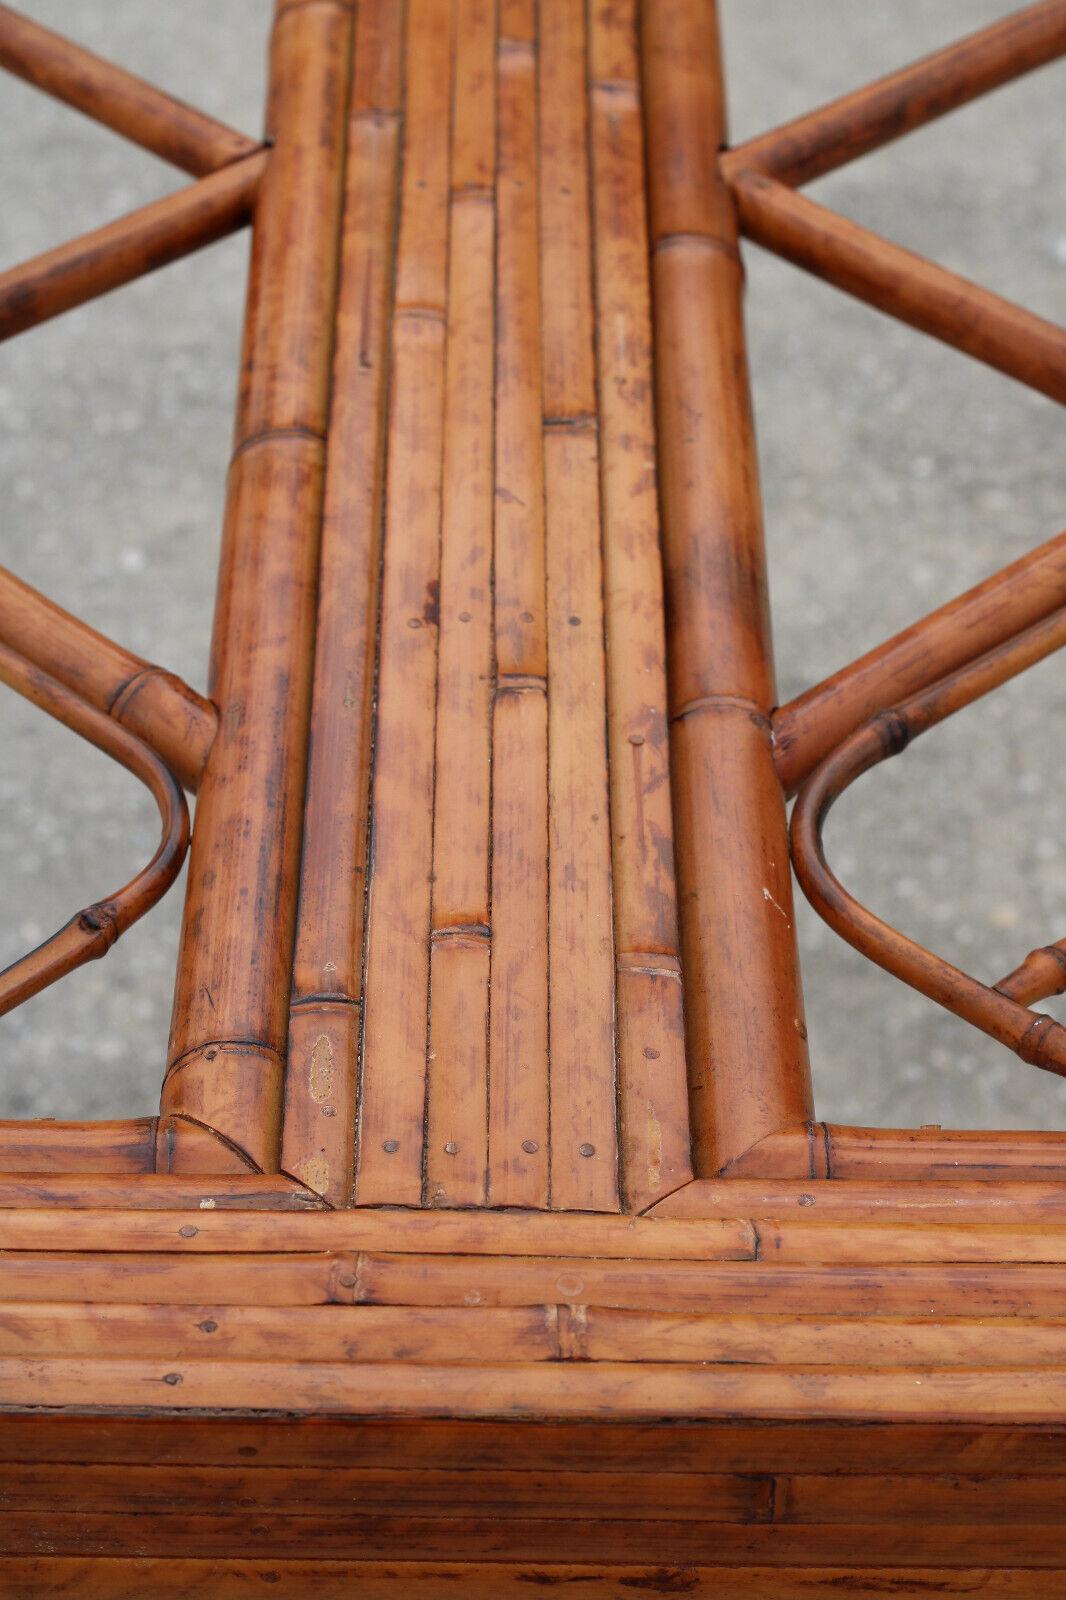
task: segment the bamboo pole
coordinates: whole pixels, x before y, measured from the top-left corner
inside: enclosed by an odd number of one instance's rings
[[[0,1211],[8,1208],[21,1211],[49,1205],[64,1209],[135,1211],[142,1210],[199,1211],[221,1209],[284,1211],[310,1210],[323,1204],[317,1196],[284,1176],[255,1176],[243,1162],[238,1176],[183,1169],[172,1174],[163,1163],[154,1169],[125,1172],[118,1161],[108,1171],[96,1173],[72,1171],[48,1174],[37,1169],[39,1176],[0,1173]],[[183,1132],[201,1132],[220,1152],[225,1148],[214,1136],[186,1122]],[[171,1125],[166,1125],[159,1145],[164,1148]],[[158,1123],[158,1118],[146,1119],[149,1125]],[[94,1124],[74,1125],[92,1129]],[[8,1131],[3,1129],[5,1146]]]
[[[250,218],[268,157],[259,151],[160,200],[0,273],[0,340],[7,339],[187,255],[241,228]]]
[[[993,1213],[1014,1204],[1009,1183],[1039,1183],[1060,1167],[1066,1152],[1066,1136],[1060,1133],[944,1129],[937,1125],[906,1129],[847,1127],[814,1122],[773,1134],[732,1163],[720,1179],[698,1182],[653,1210],[655,1216],[699,1216],[709,1197],[731,1195],[729,1215],[738,1214],[746,1184],[763,1182],[771,1194],[787,1183],[786,1173],[799,1187],[819,1179],[846,1180],[849,1188],[832,1191],[848,1206],[853,1192],[858,1211],[870,1204],[865,1194],[851,1190],[852,1182],[884,1181],[884,1205],[904,1208],[910,1194],[915,1212],[929,1210],[930,1221],[936,1219],[938,1208],[956,1207],[957,1220],[974,1220],[970,1201],[983,1197]],[[926,1189],[936,1183],[942,1194]],[[980,1220],[994,1222],[994,1214]],[[810,1199],[796,1200],[806,1207]]]
[[[0,1121],[0,1173],[40,1173],[45,1182],[54,1174],[75,1173],[88,1185],[100,1174],[154,1173],[157,1169],[157,1117],[137,1119],[89,1122],[31,1121]]]
[[[218,1559],[154,1555],[110,1558],[115,1600],[139,1600],[147,1587],[162,1600],[242,1600],[250,1582],[280,1582],[292,1593],[312,1587],[318,1600],[348,1600],[352,1560],[343,1557],[330,1561],[272,1557],[220,1563]],[[881,1564],[811,1567],[809,1560],[794,1566],[729,1566],[725,1577],[753,1600],[824,1600],[843,1585],[863,1585],[872,1594],[895,1582],[943,1584],[941,1569],[928,1563],[907,1569],[907,1577],[900,1580],[898,1568]],[[362,1561],[359,1576],[365,1600],[385,1600],[400,1581],[414,1600],[438,1600],[440,1581],[462,1586],[468,1600],[521,1600],[531,1583],[529,1563],[495,1560],[452,1564],[442,1581],[433,1567],[424,1575],[413,1562],[398,1573],[396,1560]],[[593,1564],[537,1564],[535,1581],[577,1584],[586,1600],[614,1600],[621,1583],[638,1591],[658,1581],[685,1581],[691,1600],[718,1600],[724,1580],[720,1564],[696,1566],[686,1560],[685,1566],[664,1569],[661,1562],[611,1563],[610,1576],[603,1576]],[[83,1592],[96,1575],[96,1558],[81,1556],[11,1556],[0,1556],[0,1577],[15,1592],[32,1594],[31,1584],[45,1585],[41,1593]],[[962,1568],[951,1581],[983,1585],[983,1600],[1023,1600],[1032,1578],[1032,1568],[1018,1565],[1008,1569]],[[1041,1600],[1065,1600],[1066,1575],[1046,1569],[1040,1579]]]
[[[106,1413],[128,1405],[130,1394],[151,1393],[157,1427],[167,1413],[268,1413],[276,1408],[293,1417],[497,1419],[519,1416],[654,1423],[665,1417],[793,1422],[828,1415],[843,1424],[977,1424],[1005,1431],[1020,1425],[1043,1425],[1062,1408],[1062,1371],[1021,1366],[930,1371],[927,1366],[836,1368],[589,1362],[579,1366],[543,1361],[473,1367],[438,1364],[192,1360],[181,1363],[182,1385],[162,1384],[158,1359],[39,1359],[26,1355],[0,1359],[0,1383],[9,1409],[73,1411],[89,1405]],[[586,1581],[600,1563],[635,1574],[636,1593],[679,1572],[689,1594],[707,1600],[722,1594],[722,1574],[746,1558],[774,1575],[762,1596],[803,1600],[819,1591],[779,1585],[780,1564],[791,1559],[810,1571],[811,1528],[800,1525],[695,1523],[653,1522],[650,1549],[655,1566],[620,1567],[621,1519],[553,1516],[540,1526],[516,1517],[451,1518],[435,1514],[415,1521],[390,1517],[368,1527],[310,1517],[278,1525],[275,1536],[283,1552],[310,1547],[335,1552],[346,1564],[341,1587],[323,1588],[318,1567],[302,1566],[288,1592],[350,1596],[352,1572],[379,1554],[389,1559],[388,1580],[407,1582],[396,1552],[418,1551],[440,1598],[440,1567],[492,1548],[489,1584],[473,1591],[482,1600],[501,1600],[500,1569],[513,1551],[523,1560],[522,1580],[510,1595],[528,1594],[531,1552],[536,1580],[553,1569],[539,1557],[546,1548],[557,1562],[578,1562],[579,1593],[596,1596]],[[889,1582],[909,1582],[919,1551],[929,1563],[926,1589],[961,1570],[972,1591],[1003,1600],[1033,1596],[1035,1569],[1043,1572],[1036,1593],[1057,1600],[1065,1591],[1042,1580],[1059,1572],[1063,1548],[1061,1517],[1051,1523],[1023,1525],[1017,1542],[990,1518],[975,1526],[831,1523],[820,1531],[819,1550],[837,1569],[823,1597],[852,1585],[854,1551],[861,1547],[878,1566],[871,1594]],[[942,1266],[882,1270],[795,1268],[781,1310],[824,1310],[836,1299],[854,1313],[885,1295],[894,1309],[919,1315],[944,1277]],[[180,1562],[197,1533],[218,1562],[247,1547],[248,1519],[233,1514],[213,1525],[210,1517],[155,1518],[151,1546]],[[975,1308],[1019,1308],[1028,1290],[1039,1307],[1058,1310],[1062,1274],[1034,1268],[1038,1280],[996,1289],[1002,1267],[983,1269],[971,1288]],[[260,1282],[248,1271],[245,1289],[273,1305],[286,1290],[306,1305],[323,1303],[313,1263],[262,1260]],[[735,1306],[750,1296],[750,1272],[725,1268],[684,1306],[702,1310],[713,1292]],[[21,1531],[34,1549],[48,1542],[56,1511],[28,1513],[21,1530],[13,1511],[4,1518],[11,1544]],[[110,1548],[145,1548],[144,1513],[110,1518]],[[988,1568],[1006,1556],[1025,1562],[1023,1587],[992,1587]],[[656,1309],[676,1274],[649,1274],[635,1309]],[[218,1292],[207,1303],[230,1304],[224,1258],[204,1283]],[[707,1558],[713,1578],[701,1591],[688,1581]],[[685,1568],[663,1568],[684,1537]],[[222,1589],[226,1598],[248,1592],[246,1567],[237,1586]],[[613,1600],[620,1590],[613,1575],[597,1600]],[[198,1305],[187,1290],[167,1295],[177,1304]],[[140,1573],[125,1594],[145,1593]],[[101,1538],[94,1523],[77,1536]]]
[[[0,5],[0,66],[196,177],[203,176],[255,152],[258,147],[252,140],[5,5]]]
[[[549,1197],[548,994],[547,652],[543,456],[541,433],[540,264],[538,244],[539,176],[537,159],[536,48],[534,6],[515,3],[501,7],[498,58],[498,139],[496,268],[494,614],[496,678],[492,741],[492,979],[490,997],[489,1106],[489,1198],[494,1205],[547,1206]]]
[[[358,1203],[419,1204],[422,1197],[428,1030],[435,717],[439,608],[441,492],[447,299],[449,142],[452,93],[451,73],[442,69],[443,44],[452,39],[452,0],[412,0],[407,9],[404,49],[405,99],[401,194],[392,342],[381,610],[364,998],[365,1015],[356,1186]]]
[[[845,1130],[857,1135],[871,1135],[875,1144],[883,1136],[897,1146],[904,1140],[931,1150],[927,1171],[895,1176],[891,1172],[856,1174],[846,1186],[835,1181],[835,1155],[831,1155],[832,1173],[827,1177],[825,1152],[841,1129],[817,1123],[813,1128],[824,1159],[812,1174],[785,1180],[757,1176],[701,1181],[687,1186],[657,1204],[641,1221],[685,1220],[744,1217],[757,1226],[764,1217],[781,1218],[799,1213],[839,1223],[849,1220],[888,1225],[935,1224],[993,1226],[1006,1222],[1024,1228],[1066,1224],[1066,1187],[1049,1175],[1047,1163],[1057,1163],[1066,1147],[1066,1135],[1051,1133],[958,1133],[935,1126],[906,1130]],[[994,1162],[998,1141],[1010,1159],[1024,1149],[1034,1170],[1044,1164],[1042,1177],[1029,1178],[1003,1171],[993,1184],[967,1172],[966,1147],[972,1146]],[[957,1177],[948,1174],[955,1162],[951,1147],[959,1154]],[[0,1204],[5,1202],[5,1190],[0,1186]]]
[[[618,1024],[619,1107],[623,1190],[627,1206],[640,1210],[692,1178],[670,789],[663,597],[656,481],[652,343],[636,0],[622,0],[609,8],[593,8],[590,24],[590,87],[593,215],[608,681],[611,823]]]
[[[171,773],[148,747],[105,713],[94,708],[55,679],[5,645],[0,645],[0,681],[108,754],[144,783],[157,803],[162,825],[161,841],[150,861],[128,884],[80,912],[38,948],[0,972],[0,1015],[5,1014],[85,962],[104,956],[122,934],[157,903],[176,878],[186,855],[190,824],[184,795]]]
[[[790,185],[801,185],[863,155],[1059,57],[1066,49],[1066,6],[1062,0],[1041,0],[892,74],[736,147],[722,159],[727,179],[743,169],[757,169]]]
[[[826,1154],[826,1176],[851,1183],[866,1180],[882,1180],[895,1186],[905,1179],[920,1183],[923,1197],[933,1198],[925,1186],[929,1181],[947,1177],[972,1180],[988,1197],[1007,1199],[1007,1184],[1017,1181],[1041,1182],[1061,1170],[1066,1148],[1062,1133],[1010,1130],[992,1132],[948,1129],[933,1125],[916,1129],[868,1128],[825,1124],[818,1127]]]
[[[773,716],[775,763],[782,784],[791,795],[830,751],[871,716],[935,682],[1066,604],[1066,535],[1060,534],[917,622],[776,711]]]
[[[1066,333],[1064,329],[841,216],[759,172],[744,169],[734,174],[732,185],[744,234],[787,260],[857,298],[1062,403],[1066,403]]]
[[[212,689],[219,708],[219,731],[201,786],[191,857],[163,1109],[193,1116],[237,1143],[263,1170],[274,1170],[278,1159],[308,722],[325,428],[327,419],[351,26],[350,11],[333,0],[313,0],[293,8],[279,7],[271,47],[271,131],[275,140],[257,206],[234,456],[231,464],[212,652]]]
[[[618,1207],[614,947],[611,890],[603,575],[589,177],[586,20],[583,0],[559,0],[539,37],[539,130],[543,452],[545,480],[548,668],[549,976],[551,1203],[557,1208],[611,1210]]]
[[[40,1206],[82,1205],[95,1210],[110,1196],[116,1205],[123,1203],[121,1174],[177,1174],[197,1179],[201,1187],[196,1203],[215,1197],[213,1187],[224,1175],[237,1176],[243,1189],[241,1204],[256,1204],[256,1195],[264,1192],[261,1181],[252,1190],[244,1186],[255,1169],[237,1149],[200,1124],[181,1117],[154,1117],[119,1121],[61,1122],[51,1120],[0,1122],[0,1173],[14,1175],[8,1197],[11,1205]],[[151,1199],[145,1198],[133,1204],[170,1204],[165,1186]],[[194,1197],[187,1188],[184,1202],[191,1205]],[[70,1180],[56,1185],[57,1174]]]
[[[523,1259],[544,1273],[554,1258],[566,1286],[544,1278],[545,1304],[595,1303],[595,1287],[564,1281],[567,1268],[584,1258],[593,1270],[613,1262],[619,1284],[638,1265],[687,1263],[686,1273],[724,1260],[759,1264],[752,1276],[767,1279],[761,1313],[754,1304],[749,1315],[771,1315],[775,1270],[782,1264],[997,1263],[1066,1263],[1066,1235],[1061,1202],[1042,1205],[1023,1200],[1026,1188],[1055,1189],[1010,1179],[1002,1202],[991,1192],[980,1202],[973,1180],[935,1184],[927,1215],[922,1205],[922,1185],[912,1180],[900,1191],[894,1215],[889,1175],[857,1184],[858,1196],[820,1177],[787,1185],[742,1179],[693,1186],[718,1192],[712,1209],[639,1219],[582,1215],[356,1208],[342,1213],[296,1201],[290,1187],[286,1216],[272,1217],[261,1202],[268,1192],[282,1193],[285,1180],[253,1178],[248,1190],[260,1203],[246,1210],[199,1208],[188,1186],[184,1216],[173,1216],[178,1186],[153,1184],[157,1198],[148,1211],[111,1206],[105,1183],[98,1208],[0,1207],[0,1246],[5,1256],[24,1251],[194,1260],[230,1254],[245,1258],[272,1254],[333,1256],[341,1273],[360,1256],[369,1269],[364,1283],[337,1283],[337,1300],[363,1306],[370,1324],[382,1309],[370,1287],[376,1271],[380,1288],[403,1283],[419,1297],[435,1285],[461,1289],[464,1273],[491,1284],[502,1257],[501,1289],[520,1278]],[[954,1144],[962,1153],[968,1140],[929,1129],[909,1131],[912,1143],[945,1153]],[[1004,1143],[1015,1156],[1029,1143],[1029,1161],[1055,1154],[1054,1138],[1025,1136]],[[428,1281],[402,1271],[404,1257],[422,1257]],[[907,1130],[879,1130],[886,1150],[907,1138]],[[477,1359],[475,1347],[451,1351],[451,1360]],[[467,1305],[473,1324],[488,1307]],[[869,1151],[866,1130],[854,1130]],[[339,1318],[357,1329],[359,1317]]]
[[[157,755],[187,789],[195,791],[218,725],[214,706],[174,675],[135,656],[73,616],[7,571],[0,567],[0,641],[100,711],[106,712]]]
[[[309,768],[293,978],[282,1165],[336,1206],[349,1202],[353,1175],[359,1042],[361,1027],[363,940],[372,721],[392,279],[392,239],[396,215],[399,139],[401,9],[390,0],[373,0],[357,10],[328,458],[326,472]]]
[[[784,800],[773,766],[768,717],[774,693],[755,447],[746,372],[736,214],[728,189],[709,156],[726,136],[713,0],[648,0],[643,17],[643,58],[649,173],[660,478],[665,554],[674,803],[695,1169],[707,1177],[775,1130],[811,1119],[811,1095],[789,876]]]

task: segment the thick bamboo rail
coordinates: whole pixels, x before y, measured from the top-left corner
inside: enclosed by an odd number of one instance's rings
[[[737,171],[731,183],[745,235],[840,289],[1037,390],[1060,403],[1066,403],[1066,330],[875,234],[754,170]]]
[[[202,781],[191,857],[163,1110],[192,1116],[230,1138],[260,1166],[273,1170],[279,1151],[308,720],[325,430],[327,418],[351,16],[332,0],[278,9],[272,45],[271,150],[257,204],[234,453],[231,463],[212,654],[211,693],[219,708],[219,730]]]
[[[0,5],[0,66],[196,177],[200,177],[256,152],[255,142],[5,5]]]
[[[955,1181],[977,1187],[993,1207],[1009,1204],[1010,1182],[1038,1182],[1059,1170],[1065,1145],[1061,1134],[1052,1132],[980,1131],[929,1126],[918,1128],[863,1128],[814,1122],[800,1125],[771,1136],[732,1162],[721,1177],[730,1184],[762,1179],[768,1186],[778,1181],[828,1178],[848,1185],[842,1193],[851,1193],[850,1184],[881,1180],[888,1185],[885,1194],[904,1193],[893,1186],[912,1182],[914,1197],[925,1194],[924,1185]],[[721,1184],[705,1179],[662,1201],[663,1215],[700,1215],[709,1195],[721,1195]],[[927,1196],[934,1215],[941,1216],[935,1189]],[[943,1204],[966,1205],[964,1187],[952,1202],[942,1196]],[[865,1190],[861,1193],[863,1205],[873,1204]]]
[[[669,661],[675,810],[695,1171],[706,1177],[768,1134],[811,1116],[811,1092],[787,858],[784,803],[771,758],[769,712],[774,700],[764,556],[743,337],[737,219],[731,194],[707,154],[724,142],[724,113],[714,7],[706,0],[659,0],[644,11],[643,44],[651,209],[658,421],[667,605],[672,618]]]
[[[204,1175],[192,1179],[202,1189],[194,1204],[214,1197],[214,1186],[221,1176],[248,1178],[253,1170],[248,1162],[210,1130],[186,1119],[150,1117],[122,1121],[68,1122],[0,1122],[0,1171],[6,1174],[36,1174],[36,1203],[51,1204],[52,1183],[68,1177],[86,1203],[92,1194],[97,1206],[109,1190],[119,1198],[125,1178],[152,1175]],[[56,1196],[65,1191],[61,1181]],[[166,1199],[166,1185],[159,1198]]]
[[[249,221],[268,158],[259,151],[179,191],[0,274],[0,341],[13,336],[176,260],[239,229]]]

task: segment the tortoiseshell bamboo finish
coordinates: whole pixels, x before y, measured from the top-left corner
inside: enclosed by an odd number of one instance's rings
[[[1065,1031],[1030,1007],[1066,987],[1066,941],[1035,929],[1032,952],[998,982],[980,983],[879,921],[832,876],[819,835],[828,806],[855,776],[1066,641],[1066,535],[1060,535],[795,699],[777,707],[742,307],[742,234],[1049,396],[1066,399],[1063,331],[834,215],[794,188],[1066,52],[1066,0],[1047,0],[793,123],[728,150],[715,0],[277,0],[266,143],[259,145],[0,5],[0,64],[194,175],[186,189],[0,276],[0,337],[23,330],[254,220],[243,353],[222,539],[209,697],[140,660],[0,571],[0,678],[121,761],[154,792],[165,828],[150,866],[0,976],[3,1011],[100,953],[173,881],[188,842],[183,788],[199,790],[161,1116],[127,1122],[0,1124],[0,1594],[238,1597],[267,1587],[328,1597],[573,1594],[1065,1596],[1066,1141],[1055,1134],[835,1127],[815,1120],[796,946],[785,802],[796,792],[791,858],[814,905],[857,948],[1045,1070],[1066,1072]]]

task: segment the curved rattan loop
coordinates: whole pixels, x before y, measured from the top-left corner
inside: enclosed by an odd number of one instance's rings
[[[1013,1050],[1026,1062],[1066,1077],[1066,1029],[1044,1014],[1036,1013],[1000,989],[989,987],[904,935],[872,913],[844,888],[827,862],[823,840],[824,823],[834,802],[859,776],[904,749],[913,738],[1066,643],[1066,613],[1063,609],[895,708],[880,713],[838,746],[817,768],[798,795],[791,822],[792,858],[800,884],[809,901],[833,930],[873,962]]]
[[[189,816],[184,794],[169,770],[141,740],[5,645],[0,645],[0,680],[123,765],[151,791],[159,809],[163,829],[159,845],[150,862],[121,889],[81,911],[40,946],[0,972],[0,1016],[86,962],[104,956],[122,933],[156,904],[177,877],[189,843]]]

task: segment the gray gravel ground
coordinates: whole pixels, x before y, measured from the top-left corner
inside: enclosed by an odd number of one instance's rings
[[[770,554],[782,699],[1065,526],[1062,414],[1052,405],[752,249],[748,252],[750,328]],[[12,342],[0,351],[0,480],[5,485],[2,559],[21,575],[122,642],[202,685],[237,356],[247,241],[231,240]],[[1066,855],[1060,799],[1066,696],[1061,662],[1052,660],[859,783],[839,808],[830,839],[843,879],[884,916],[980,976],[999,976],[1031,946],[1066,933]],[[811,193],[847,214],[1057,320],[1066,322],[1066,192],[1061,113],[1065,66],[1043,72],[815,185]],[[837,1121],[1066,1128],[1066,1085],[1037,1073],[863,961],[804,910],[801,928],[819,1112]],[[141,862],[154,839],[154,809],[139,787],[104,758],[8,695],[0,699],[0,960],[12,959]],[[180,889],[109,955],[0,1023],[0,1114],[72,1117],[146,1114],[155,1107],[176,944]],[[724,0],[735,138],[753,133],[1012,9],[998,0]],[[6,77],[0,84],[3,151],[0,261],[14,261],[176,187],[169,167]],[[267,0],[184,0],[180,8],[145,7],[142,0],[23,0],[26,11],[246,130],[258,129]]]

